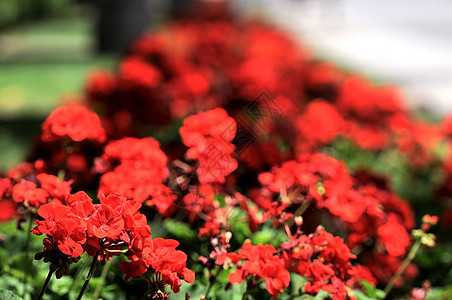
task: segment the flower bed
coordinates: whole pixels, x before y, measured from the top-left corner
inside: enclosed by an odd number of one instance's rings
[[[372,299],[407,297],[414,299],[448,298],[448,285],[452,283],[449,234],[452,216],[450,206],[452,168],[449,156],[452,139],[452,118],[448,117],[436,125],[412,117],[396,87],[378,86],[360,76],[343,71],[331,63],[315,60],[308,50],[296,44],[285,34],[262,24],[193,21],[174,23],[159,32],[146,35],[134,43],[113,74],[99,69],[88,76],[84,100],[61,106],[52,112],[42,125],[42,132],[30,153],[28,161],[4,173],[0,180],[0,219],[5,222],[15,218],[21,231],[14,229],[11,221],[3,225],[0,258],[4,280],[0,286],[4,294],[55,298],[154,299],[237,299],[297,298]],[[433,227],[438,221],[440,214],[441,226]]]

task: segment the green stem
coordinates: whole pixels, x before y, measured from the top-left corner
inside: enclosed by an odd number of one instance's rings
[[[39,295],[38,300],[41,300],[50,281],[52,275],[54,271],[51,269],[49,269],[49,272],[45,282],[41,290]]]
[[[291,226],[293,225],[295,221],[294,220],[295,217],[299,216],[302,216],[305,211],[309,208],[310,204],[310,202],[308,201],[304,201],[301,206],[295,211],[293,215],[294,217],[288,220],[287,223],[290,227]]]
[[[77,283],[78,282],[79,282],[82,276],[82,273],[85,273],[85,270],[88,268],[89,262],[88,258],[83,258],[83,263],[82,261],[81,265],[77,271],[74,277],[74,279],[73,281]],[[74,284],[69,287],[69,292],[73,290],[74,287],[76,287],[76,284]]]
[[[246,283],[246,288],[245,292],[242,297],[242,300],[248,300],[249,298],[250,291],[253,287],[251,286],[254,286],[254,281],[254,277],[250,278],[247,278]],[[253,280],[253,282],[250,281]]]
[[[24,255],[24,273],[22,278],[23,290],[23,295],[25,298],[27,291],[27,284],[30,264],[29,261],[30,259],[29,250],[31,235],[31,229],[33,221],[33,215],[31,212],[29,216],[28,228],[24,249],[25,254]]]
[[[243,295],[242,300],[248,300],[248,291],[247,289]]]
[[[215,269],[212,270],[211,275],[212,276],[210,280],[209,285],[205,294],[205,299],[208,299],[208,296],[212,288],[216,281],[217,276],[221,273],[222,269],[220,268],[215,276],[214,274],[213,276],[213,272]]]
[[[410,263],[415,257],[421,245],[421,240],[422,239],[418,238],[413,245],[409,253],[396,273],[391,279],[386,286],[384,290],[385,295],[384,295],[383,299],[385,299],[391,290],[397,280],[403,273]]]
[[[108,261],[107,261],[105,266],[104,266],[100,277],[100,281],[95,290],[93,297],[94,300],[97,300],[99,296],[101,290],[105,282],[110,266],[112,263],[112,259]]]
[[[99,256],[99,250],[94,257],[88,274],[83,286],[77,298],[77,300],[81,300],[84,293],[88,285],[91,278],[92,278],[97,260],[98,254]]]

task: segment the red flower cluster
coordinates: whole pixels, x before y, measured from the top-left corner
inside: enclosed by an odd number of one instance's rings
[[[109,143],[105,148],[102,157],[103,162],[108,171],[101,177],[100,181],[99,192],[103,194],[108,194],[112,192],[116,192],[128,198],[132,198],[141,203],[148,201],[148,204],[156,207],[161,214],[166,215],[170,214],[174,208],[172,205],[175,197],[167,186],[162,184],[167,178],[169,173],[166,166],[167,158],[165,154],[159,147],[159,143],[152,138],[145,138],[141,139],[133,138],[125,138]]]
[[[132,263],[123,262],[121,269],[126,273],[126,277],[143,275],[151,266],[153,273],[161,274],[164,281],[172,286],[174,292],[178,292],[181,283],[179,278],[186,278],[186,282],[192,282],[195,274],[184,266],[188,257],[181,251],[175,251],[178,241],[159,239],[152,240],[150,227],[148,226],[146,217],[138,211],[142,204],[134,200],[129,200],[117,194],[110,194],[106,196],[99,195],[100,204],[93,204],[91,198],[83,191],[66,197],[66,204],[49,203],[42,206],[38,209],[38,213],[42,220],[38,220],[32,231],[37,235],[46,234],[47,238],[45,244],[55,245],[61,252],[73,258],[79,257],[84,251],[100,260],[107,260],[114,256],[125,252]],[[41,255],[53,263],[51,254],[55,249],[47,247]]]
[[[370,273],[366,276],[369,278],[359,278],[360,275],[350,261],[356,257],[344,243],[342,239],[334,236],[322,229],[318,229],[316,232],[308,236],[302,235],[293,238],[288,242],[282,245],[282,257],[284,260],[286,268],[305,277],[310,279],[304,286],[306,293],[315,295],[321,290],[331,293],[333,299],[347,299],[347,296],[353,296],[346,287],[356,284],[359,280],[364,279],[371,281],[375,281]],[[361,274],[367,271],[360,271]]]
[[[133,261],[129,262],[123,261],[121,264],[121,269],[126,275],[126,280],[130,277],[137,277],[145,273],[148,268],[152,269],[154,273],[161,274],[163,281],[170,285],[173,291],[177,293],[182,285],[181,278],[190,283],[194,281],[195,277],[194,272],[186,268],[187,255],[183,252],[175,249],[179,244],[176,240],[157,238],[152,240],[153,244],[152,247],[148,247],[143,253],[143,256],[139,257],[135,255],[128,257]]]
[[[77,105],[67,105],[65,106],[60,106],[51,113],[42,125],[42,135],[41,137],[44,142],[49,142],[58,141],[67,138],[75,142],[80,142],[86,139],[95,141],[101,143],[106,140],[105,132],[101,125],[99,117],[95,113],[88,110],[85,106]]]
[[[254,275],[256,280],[263,279],[265,280],[266,289],[272,297],[277,298],[278,293],[283,293],[285,288],[289,285],[290,279],[290,275],[284,264],[284,260],[275,254],[277,251],[272,245],[262,245],[254,246],[249,243],[245,243],[242,248],[238,252],[238,256],[233,259],[236,261],[245,260],[237,270],[229,275],[228,280],[231,284],[240,283]]]
[[[93,204],[91,198],[83,191],[72,195],[68,195],[65,204],[49,203],[42,206],[38,209],[38,214],[43,220],[37,220],[33,233],[38,235],[45,234],[55,243],[62,252],[72,257],[79,257],[85,250],[93,257],[99,250],[100,259],[108,259],[117,252],[110,252],[111,249],[121,248],[125,245],[131,247],[138,244],[142,245],[150,242],[150,229],[146,222],[145,216],[137,212],[141,205],[135,201],[130,200],[112,193],[108,197],[100,196],[100,204]],[[133,250],[138,252],[143,250],[138,248]]]
[[[361,215],[359,219],[355,222],[347,225],[349,232],[347,243],[351,249],[361,249],[366,245],[366,250],[361,253],[363,263],[367,265],[377,279],[382,282],[386,282],[389,278],[388,274],[393,274],[401,264],[411,242],[410,230],[414,228],[414,215],[409,205],[404,201],[395,195],[387,191],[378,189],[370,184],[358,187],[358,191],[366,198],[373,201],[374,205],[368,207],[365,214]],[[415,274],[415,267],[411,266],[411,274],[407,274],[405,278],[413,277]],[[396,264],[388,269],[387,266],[391,264]],[[383,262],[388,260],[392,261],[388,264]],[[374,248],[370,247],[373,241]]]
[[[321,99],[315,99],[306,106],[304,113],[297,118],[296,126],[297,132],[299,135],[299,141],[297,144],[297,150],[300,152],[311,152],[312,150],[316,150],[321,146],[333,141],[338,135],[344,132],[346,124],[343,118],[333,105]]]
[[[13,186],[12,196],[14,201],[18,203],[23,203],[27,206],[38,207],[42,204],[47,203],[49,199],[49,195],[47,191],[42,188],[37,188],[36,183],[29,181],[25,180]]]
[[[55,176],[50,174],[42,173],[36,176],[36,178],[40,184],[41,188],[38,188],[35,182],[27,180],[23,180],[16,184],[12,188],[12,198],[17,203],[22,203],[26,206],[39,207],[53,199],[53,202],[57,202],[64,203],[68,194],[71,192],[71,182],[61,181]]]
[[[184,121],[183,125],[180,129],[180,133],[183,143],[190,148],[186,154],[187,158],[198,160],[197,172],[198,178],[201,183],[225,182],[225,177],[237,168],[237,161],[231,156],[235,148],[232,142],[236,134],[236,123],[234,119],[230,117],[224,109],[218,108],[188,117]]]
[[[273,167],[271,172],[263,173],[259,175],[259,181],[272,192],[290,196],[283,196],[281,200],[285,202],[315,201],[317,208],[327,208],[332,214],[337,216],[347,222],[355,222],[366,209],[369,204],[367,199],[363,198],[352,190],[353,181],[344,164],[330,157],[318,153],[310,155],[301,155],[297,161],[290,161],[286,162],[280,167]]]
[[[449,156],[442,162],[440,142],[450,152],[452,141],[452,122],[450,118],[436,126],[413,120],[408,114],[397,91],[391,87],[379,87],[360,77],[348,74],[331,64],[314,61],[306,50],[297,46],[286,35],[262,25],[218,22],[176,22],[161,32],[148,34],[133,45],[115,73],[100,71],[89,76],[86,94],[88,107],[99,109],[100,117],[82,105],[65,105],[52,112],[42,126],[41,140],[30,156],[30,162],[9,171],[5,178],[0,178],[0,220],[6,220],[17,207],[29,214],[38,211],[39,217],[33,232],[46,235],[44,251],[37,256],[58,265],[61,275],[68,271],[68,265],[85,252],[102,261],[124,252],[129,260],[120,264],[127,278],[140,276],[148,270],[159,278],[178,292],[182,281],[192,282],[195,274],[187,268],[187,256],[177,248],[176,240],[153,239],[145,216],[139,212],[141,205],[149,206],[143,212],[168,218],[177,216],[177,221],[197,231],[200,244],[209,239],[211,253],[199,253],[200,260],[212,276],[213,268],[225,268],[233,263],[238,268],[228,276],[231,284],[246,281],[251,290],[263,282],[270,295],[276,298],[289,284],[291,272],[299,274],[307,280],[304,291],[313,295],[325,290],[335,299],[352,298],[361,278],[375,285],[385,283],[397,272],[412,242],[410,231],[414,226],[414,214],[409,204],[391,191],[389,179],[377,178],[371,171],[350,173],[344,162],[336,159],[342,152],[334,146],[343,142],[358,154],[378,154],[378,158],[396,155],[395,161],[402,157],[403,170],[415,169],[414,176],[422,180],[428,167],[440,166],[444,175],[443,184],[436,190],[442,197],[438,204],[449,209],[445,216],[451,216],[452,160]],[[254,233],[267,226],[276,232],[283,231],[289,240],[277,246],[244,244],[244,232]],[[83,192],[71,195],[71,188],[101,194],[97,205]],[[343,239],[322,230],[315,230],[320,225],[343,234]],[[416,272],[416,268],[410,265],[403,278],[411,278]],[[243,245],[237,253],[226,253],[231,246]],[[60,181],[54,174],[65,175]],[[362,266],[351,262],[355,258]],[[297,232],[291,235],[296,224]]]
[[[369,242],[375,241],[376,249],[365,255],[365,262],[379,280],[384,281],[388,280],[388,276],[379,276],[378,266],[375,262],[382,250],[390,256],[395,257],[399,266],[411,242],[409,231],[414,227],[413,213],[410,207],[406,202],[390,192],[378,189],[375,185],[369,182],[360,184],[358,180],[350,176],[343,164],[330,157],[321,154],[301,155],[299,160],[286,162],[280,168],[274,167],[270,172],[259,174],[259,180],[269,191],[280,194],[280,202],[273,202],[281,211],[274,215],[280,215],[290,204],[299,206],[306,201],[312,201],[316,203],[317,208],[327,208],[329,212],[342,220],[348,231],[347,243],[351,249],[359,249],[364,246],[369,250]],[[265,194],[261,190],[261,196]],[[267,203],[273,200],[268,199]],[[263,203],[260,199],[258,203]]]
[[[13,218],[17,215],[17,211],[16,204],[11,198],[12,189],[11,180],[8,178],[1,178],[0,181],[0,222],[4,222],[8,221]]]

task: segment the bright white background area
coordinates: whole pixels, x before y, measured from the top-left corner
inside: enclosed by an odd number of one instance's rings
[[[257,9],[275,23],[292,33],[319,55],[337,63],[347,65],[360,72],[384,79],[401,87],[413,107],[423,107],[438,113],[452,112],[452,0],[272,0],[240,0],[235,3],[242,9]]]

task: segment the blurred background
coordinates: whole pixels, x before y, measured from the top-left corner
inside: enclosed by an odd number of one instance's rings
[[[302,43],[308,45],[319,58],[329,60],[345,68],[367,76],[379,82],[393,83],[401,87],[414,109],[426,109],[442,115],[452,111],[452,0],[396,0],[239,0],[126,0],[0,0],[0,172],[20,163],[44,119],[63,99],[80,97],[87,72],[96,67],[113,69],[129,43],[147,30],[156,30],[171,19],[185,16],[228,15],[235,17],[247,16],[267,20],[289,32]]]

